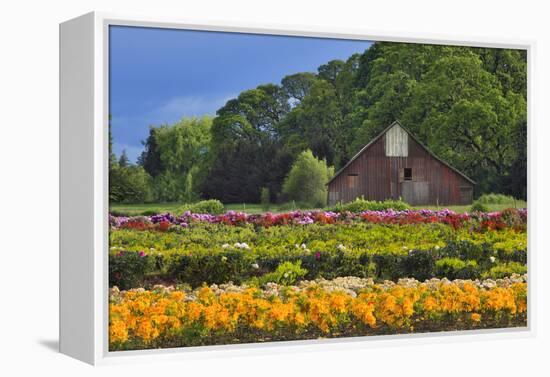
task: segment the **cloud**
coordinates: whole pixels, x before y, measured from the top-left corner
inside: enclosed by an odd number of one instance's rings
[[[184,117],[198,117],[206,115],[214,116],[217,110],[224,105],[229,100],[236,95],[227,95],[222,97],[212,98],[197,96],[182,96],[170,98],[158,106],[139,114],[122,114],[117,116],[113,116],[111,120],[113,139],[114,139],[113,150],[118,157],[125,148],[130,161],[135,162],[137,158],[143,150],[142,140],[147,138],[149,125],[171,124],[179,120]]]
[[[226,103],[230,99],[234,96],[225,96],[221,98],[209,98],[197,96],[182,96],[180,97],[175,97],[170,99],[160,106],[151,111],[147,116],[147,118],[154,119],[158,123],[173,122],[182,118],[183,117],[188,117],[208,115],[215,115],[216,111]]]

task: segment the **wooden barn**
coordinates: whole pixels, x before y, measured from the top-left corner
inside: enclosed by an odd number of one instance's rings
[[[397,121],[389,126],[356,154],[344,167],[335,174],[328,184],[329,205],[333,205],[339,202],[345,203],[360,197],[370,200],[401,199],[412,205],[456,205],[471,204],[473,197],[473,190],[475,182],[464,174],[436,156],[423,145],[407,130]]]

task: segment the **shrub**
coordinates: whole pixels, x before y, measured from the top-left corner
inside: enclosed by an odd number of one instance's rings
[[[482,274],[482,278],[489,278],[498,279],[513,275],[514,274],[523,274],[527,273],[527,266],[523,264],[516,262],[510,262],[503,264],[499,264],[493,267],[488,271]]]
[[[224,205],[218,200],[212,199],[210,200],[205,200],[190,204],[186,204],[182,206],[178,209],[178,213],[183,213],[189,211],[193,213],[210,214],[214,215],[224,213]]]
[[[306,203],[313,207],[325,207],[327,198],[327,189],[326,185],[333,172],[333,168],[327,167],[326,161],[317,159],[309,149],[299,154],[283,184],[283,193],[289,200],[293,200],[300,203]]]
[[[357,213],[365,211],[382,211],[390,209],[394,210],[399,211],[410,209],[410,206],[406,202],[399,200],[372,201],[366,200],[363,198],[358,198],[353,201],[345,204],[338,203],[332,210],[336,212],[344,212],[348,211],[353,213]]]
[[[474,201],[470,209],[472,213],[473,212],[488,212],[489,210],[489,208],[484,204],[478,201]]]
[[[474,260],[466,260],[466,261],[456,258],[444,258],[439,260],[435,264],[435,272],[436,276],[441,277],[445,277],[451,280],[456,279],[474,279],[479,277],[478,263]]]
[[[483,204],[513,204],[516,202],[515,201],[514,197],[501,194],[491,193],[487,194],[484,194],[479,197],[476,201]]]
[[[262,208],[264,211],[268,211],[270,206],[270,193],[269,188],[265,187],[264,186],[261,190],[260,195],[260,200]]]
[[[307,270],[301,267],[302,262],[303,261],[299,260],[294,262],[287,261],[280,264],[279,265],[274,272],[268,273],[262,276],[258,280],[260,285],[264,285],[270,282],[285,285],[291,285],[296,283],[300,279],[304,277],[308,272]]]
[[[139,286],[143,283],[143,277],[148,273],[153,271],[155,266],[154,257],[146,255],[143,251],[137,252],[120,251],[114,255],[110,255],[109,260],[109,286],[117,286],[121,289],[127,289]]]

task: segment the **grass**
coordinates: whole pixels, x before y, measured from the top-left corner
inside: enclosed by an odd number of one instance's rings
[[[183,203],[144,203],[142,204],[111,204],[110,209],[113,212],[133,216],[152,213],[156,213],[175,212]],[[265,212],[260,204],[245,203],[241,204],[225,204],[225,210],[242,211],[251,214],[259,214]],[[469,211],[470,205],[464,205],[462,206],[417,206],[412,208],[419,209],[429,209],[434,210],[447,208],[458,213]],[[288,203],[283,205],[273,204],[268,211],[274,213],[286,212],[295,209],[300,209]],[[514,206],[510,204],[486,204],[490,211],[498,211]],[[524,201],[516,201],[516,208],[525,208],[528,204]]]
[[[454,206],[414,206],[413,209],[424,209],[439,210],[447,208],[455,212],[460,213],[470,211],[471,205],[458,205]],[[514,207],[514,204],[483,204],[491,211],[500,211],[507,208]],[[527,208],[527,202],[518,200],[516,202],[516,208]]]

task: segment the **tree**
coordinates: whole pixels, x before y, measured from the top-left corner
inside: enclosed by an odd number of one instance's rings
[[[154,189],[158,199],[164,201],[179,201],[190,202],[199,198],[198,184],[202,178],[201,174],[206,168],[210,143],[210,131],[212,120],[209,116],[200,118],[185,118],[170,126],[164,125],[151,129],[149,137],[146,143],[147,147],[147,152],[141,162],[155,173]]]
[[[151,178],[141,166],[135,166],[116,166],[110,171],[109,182],[109,191],[110,201],[122,203],[140,203],[152,201],[153,199],[151,188]]]
[[[289,97],[280,86],[270,84],[260,86],[255,89],[244,91],[236,98],[228,101],[217,113],[212,125],[211,158],[207,177],[200,188],[206,197],[219,199],[227,203],[236,202],[260,202],[260,188],[266,186],[273,192],[280,192],[280,186],[289,167],[291,159],[281,141],[278,125],[290,109]]]
[[[526,117],[526,103],[521,94],[512,92],[504,93],[497,77],[484,69],[480,58],[476,53],[469,52],[459,56],[446,56],[433,63],[421,82],[412,91],[412,98],[409,105],[404,111],[402,120],[406,124],[410,124],[417,135],[430,145],[434,152],[473,178],[478,183],[477,189],[482,192],[503,192],[505,184],[505,177],[509,174],[511,166],[519,151],[513,148],[517,129]]]
[[[325,207],[327,200],[327,182],[334,173],[334,169],[327,167],[326,161],[317,159],[309,149],[299,154],[290,171],[283,185],[283,193],[291,200],[301,203],[305,203],[313,207]]]
[[[144,146],[144,150],[137,160],[138,164],[142,166],[153,178],[156,177],[163,172],[165,168],[162,163],[158,146],[156,139],[156,130],[159,128],[151,126],[149,129],[149,134],[146,140],[141,142]]]
[[[119,167],[125,168],[123,167],[128,167],[130,163],[125,149],[123,150],[118,162]]]
[[[311,88],[315,81],[317,81],[317,77],[314,73],[308,72],[299,73],[286,76],[282,79],[281,84],[283,89],[289,98],[293,100],[294,104],[298,103],[308,96]]]

